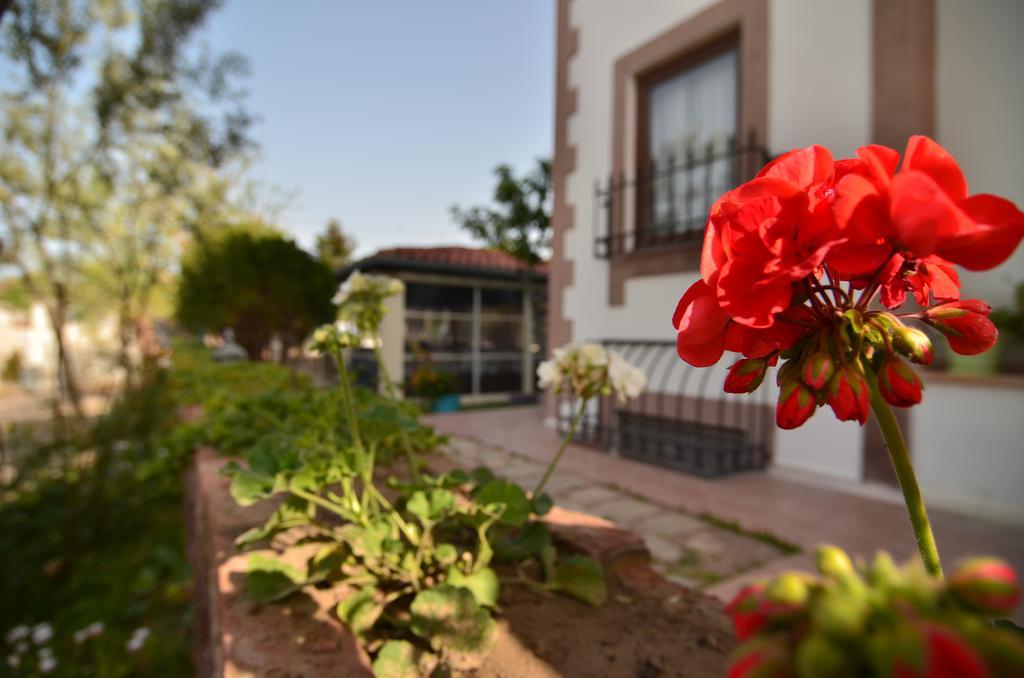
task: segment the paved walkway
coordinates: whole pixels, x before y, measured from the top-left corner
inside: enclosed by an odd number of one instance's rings
[[[548,487],[554,499],[563,506],[601,515],[638,532],[645,540],[659,570],[726,600],[748,581],[790,568],[813,570],[813,549],[820,543],[834,543],[856,555],[868,556],[883,548],[902,560],[917,554],[912,532],[899,496],[871,497],[844,491],[825,481],[807,481],[763,473],[750,473],[710,480],[663,469],[574,444],[569,447]],[[560,443],[557,433],[543,425],[540,407],[517,407],[428,416],[425,421],[453,437],[449,452],[464,465],[484,465],[528,487],[537,481]],[[1001,524],[932,508],[930,513],[940,550],[947,567],[960,557],[978,554],[998,555],[1008,560],[1024,573],[1024,527]],[[1024,611],[1018,610],[1016,621],[1024,621]]]

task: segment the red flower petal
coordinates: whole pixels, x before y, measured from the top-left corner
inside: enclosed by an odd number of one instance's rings
[[[951,154],[936,142],[928,137],[917,135],[909,139],[905,152],[901,173],[912,171],[919,171],[927,175],[940,186],[952,202],[959,202],[965,199],[968,193],[967,182],[960,168]]]
[[[985,270],[993,268],[1008,259],[1024,237],[1024,214],[1011,202],[993,195],[980,194],[963,201],[959,207],[975,224],[967,233],[953,237],[938,245],[938,251],[945,258],[970,270]]]
[[[974,224],[954,203],[937,183],[924,173],[903,171],[894,178],[890,191],[890,216],[901,249],[905,249],[918,258],[930,255],[949,238],[971,232]]]

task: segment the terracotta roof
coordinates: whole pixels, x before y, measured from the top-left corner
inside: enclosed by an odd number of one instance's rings
[[[527,264],[501,251],[486,249],[456,246],[442,246],[440,247],[399,247],[380,250],[369,259],[374,260],[405,261],[426,263],[457,268],[513,272],[529,269]],[[545,273],[547,268],[546,262],[534,267],[534,272]]]

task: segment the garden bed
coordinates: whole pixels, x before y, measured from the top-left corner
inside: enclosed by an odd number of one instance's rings
[[[716,600],[668,581],[650,569],[649,558],[639,538],[600,518],[556,508],[545,518],[557,538],[599,560],[606,568],[609,591],[608,603],[596,609],[564,596],[535,592],[517,584],[503,586],[494,647],[479,666],[466,668],[461,675],[514,677],[570,675],[635,676],[689,676],[722,675],[735,640]],[[333,610],[342,592],[309,588],[279,604],[257,605],[244,594],[249,553],[239,553],[232,542],[238,534],[266,520],[273,507],[267,502],[242,509],[229,494],[229,481],[218,473],[227,461],[208,449],[198,451],[190,483],[192,535],[191,551],[197,576],[196,675],[323,676],[370,675],[369,661]],[[434,465],[447,466],[442,458]]]

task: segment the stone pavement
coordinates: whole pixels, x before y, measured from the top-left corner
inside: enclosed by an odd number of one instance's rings
[[[917,555],[913,535],[899,496],[892,493],[869,496],[837,487],[836,483],[813,478],[799,479],[768,473],[747,473],[719,479],[705,479],[614,456],[590,447],[571,444],[547,488],[559,505],[601,515],[638,532],[644,538],[658,568],[670,576],[726,600],[748,581],[789,569],[813,570],[813,549],[821,543],[837,544],[856,556],[868,557],[883,548],[901,560]],[[543,425],[541,408],[532,406],[473,411],[426,417],[425,421],[451,436],[450,452],[462,465],[484,465],[531,488],[561,442],[555,431]],[[997,555],[1010,561],[1019,572],[1024,572],[1024,526],[1003,524],[932,508],[929,512],[943,560],[948,567],[959,558],[979,554]],[[1024,611],[1018,610],[1015,621],[1024,621]]]

